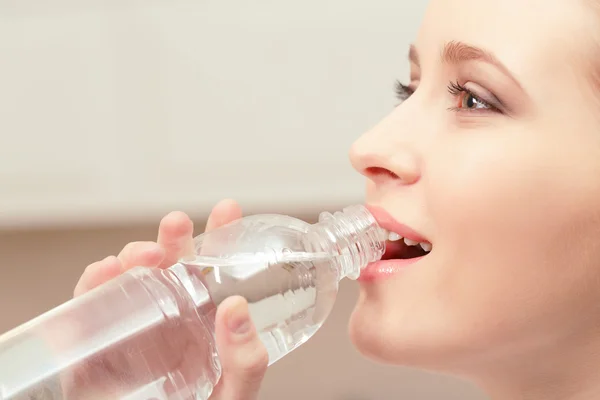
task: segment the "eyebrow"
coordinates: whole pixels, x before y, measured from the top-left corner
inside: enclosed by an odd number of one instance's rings
[[[492,53],[483,49],[457,41],[451,41],[446,44],[441,54],[441,59],[442,63],[456,65],[470,61],[481,61],[495,66],[511,79],[516,84],[521,87],[518,81],[504,64]],[[409,60],[418,66],[420,65],[418,53],[415,46],[411,44],[409,52]]]

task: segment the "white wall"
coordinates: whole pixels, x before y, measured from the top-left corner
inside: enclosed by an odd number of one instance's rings
[[[154,239],[157,219],[170,210],[183,209],[202,222],[213,203],[224,197],[236,197],[248,212],[277,211],[314,217],[319,210],[337,208],[363,199],[363,182],[346,161],[350,143],[394,107],[393,81],[408,76],[406,57],[408,44],[414,38],[426,0],[377,0],[365,1],[329,0],[279,1],[203,0],[0,0],[0,229],[7,231],[0,234],[0,331],[4,331],[68,299],[76,281],[87,263],[116,252],[128,241]],[[356,286],[345,284],[333,315],[313,340],[269,369],[261,399],[407,400],[475,400],[483,397],[458,381],[417,372],[373,365],[356,354],[346,336],[346,323],[356,296]]]
[[[203,218],[209,207],[222,197],[235,197],[252,210],[338,207],[362,199],[362,179],[350,168],[346,152],[354,139],[394,108],[393,81],[408,76],[406,54],[424,9],[424,1],[377,0],[373,1],[315,0],[298,1],[161,0],[0,0],[0,201],[0,227],[80,224],[140,220],[177,208]]]

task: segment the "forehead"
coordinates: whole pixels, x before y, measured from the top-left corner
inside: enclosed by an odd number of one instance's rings
[[[438,62],[440,50],[446,42],[458,40],[490,51],[511,71],[524,87],[534,86],[541,81],[573,74],[573,67],[582,67],[595,47],[594,32],[600,28],[597,24],[598,15],[585,5],[583,0],[501,0],[431,0],[416,42],[420,59],[429,64]]]

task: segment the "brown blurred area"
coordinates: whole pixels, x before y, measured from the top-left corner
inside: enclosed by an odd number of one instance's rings
[[[399,399],[422,400],[484,400],[483,396],[469,386],[449,378],[406,369],[377,365],[361,357],[352,346],[347,335],[347,322],[357,295],[357,288],[354,282],[345,282],[341,288],[339,299],[330,318],[319,332],[303,346],[269,368],[260,399],[269,400],[304,400],[308,398],[328,400],[368,400]],[[5,331],[69,299],[75,284],[86,265],[111,254],[116,254],[127,242],[135,240],[156,240],[157,223],[127,227],[30,230],[0,233],[0,265],[2,269],[0,277],[0,331]],[[197,230],[204,226],[204,221],[196,221]],[[307,216],[308,221],[314,218]]]

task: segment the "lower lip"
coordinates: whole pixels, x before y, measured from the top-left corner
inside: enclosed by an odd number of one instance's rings
[[[407,259],[399,259],[378,261],[367,266],[361,273],[357,280],[363,282],[370,282],[389,278],[411,265],[414,264],[424,258],[424,256],[420,257]]]

